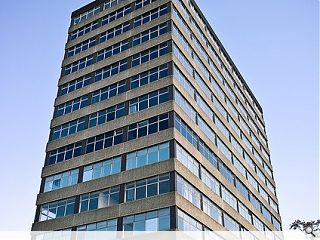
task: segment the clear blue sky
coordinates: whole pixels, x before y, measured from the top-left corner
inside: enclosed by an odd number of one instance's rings
[[[318,157],[319,143],[318,139],[319,129],[318,123],[319,117],[318,95],[319,65],[318,57],[319,51],[318,0],[268,0],[263,1],[249,0],[198,0],[200,6],[264,109],[265,118],[277,186],[284,229],[296,218],[307,219],[315,219],[319,217],[319,170]],[[36,195],[39,189],[41,169],[44,161],[46,144],[49,132],[49,125],[52,115],[63,52],[71,11],[90,1],[80,0],[62,0],[46,1],[34,0],[32,1],[5,1],[1,4],[0,13],[1,38],[0,51],[1,88],[0,103],[1,112],[0,125],[1,167],[0,182],[1,186],[0,223],[0,230],[29,230],[34,217]]]

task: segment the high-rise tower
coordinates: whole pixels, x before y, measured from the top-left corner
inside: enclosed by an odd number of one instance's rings
[[[214,32],[193,0],[97,0],[72,13],[55,107],[42,175],[41,189],[36,202],[37,208],[33,230],[173,230],[281,230],[281,223],[262,109]]]

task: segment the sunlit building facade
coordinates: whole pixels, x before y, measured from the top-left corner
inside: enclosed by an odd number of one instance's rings
[[[53,116],[39,194],[36,201],[37,209],[32,229],[37,231],[58,230],[90,231],[95,230],[124,231],[182,230],[281,231],[281,221],[262,109],[226,51],[201,12],[194,0],[97,0],[73,12],[67,40]]]

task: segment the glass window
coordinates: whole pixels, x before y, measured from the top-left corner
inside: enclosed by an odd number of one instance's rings
[[[133,46],[136,46],[142,43],[146,42],[150,40],[166,33],[167,31],[168,33],[168,26],[167,22],[147,30],[133,37]]]
[[[210,150],[206,144],[204,144],[192,130],[189,126],[187,126],[185,122],[176,114],[175,115],[175,127],[182,135],[184,137],[196,148],[197,148],[202,155],[213,165],[217,168],[218,161],[216,155]]]
[[[222,224],[222,212],[220,208],[215,205],[212,201],[205,197],[203,197],[203,211],[212,218],[219,223]]]
[[[243,157],[243,149],[237,140],[230,134],[231,143],[236,150],[237,150],[241,157],[242,155]]]
[[[232,156],[231,152],[225,144],[218,138],[217,139],[217,146],[218,148],[229,161],[232,162]]]
[[[71,64],[64,67],[64,75],[68,75],[72,73],[76,72],[93,64],[94,63],[94,59],[93,55],[89,55],[91,56],[86,57],[75,62]]]
[[[239,172],[246,178],[246,170],[242,163],[234,156],[233,157],[233,161],[234,165]]]
[[[199,116],[198,117],[198,125],[202,131],[208,138],[209,140],[215,144],[216,135],[211,128],[212,127],[209,127],[207,123]]]
[[[213,96],[213,103],[216,108],[225,119],[227,119],[227,113],[225,109],[219,101],[218,99],[217,101],[217,98]]]
[[[215,193],[220,196],[220,183],[206,170],[202,167],[201,168],[201,180]]]
[[[159,116],[154,117],[147,120],[141,121],[143,122],[135,123],[130,125],[128,131],[128,140],[132,140],[138,138],[155,133],[169,128],[169,115],[170,114],[166,113]]]
[[[141,15],[140,16],[135,18],[134,21],[134,27],[136,27],[146,23],[160,17],[160,16],[165,15],[168,11],[168,6],[166,5],[162,5],[164,6],[159,7]]]
[[[135,3],[135,8],[136,10],[141,8],[149,4],[150,4],[156,0],[137,0]]]
[[[84,225],[77,227],[77,231],[117,231],[117,219],[112,219],[110,220],[104,221],[90,224],[86,225]]]
[[[199,149],[198,149],[201,154],[216,168],[218,168],[218,158],[205,143],[200,140],[199,141]]]
[[[123,142],[123,130],[116,130],[114,131],[108,132],[104,134],[102,134],[92,138],[89,138],[86,143],[86,153],[88,153],[101,150],[102,149],[106,148],[119,144]]]
[[[129,183],[126,184],[125,191],[125,201],[128,202],[140,199],[170,192],[170,174],[163,174],[165,175],[161,175],[154,177],[150,178]]]
[[[239,192],[247,199],[249,200],[249,191],[245,185],[239,180],[236,177],[236,187]]]
[[[118,173],[121,171],[121,157],[115,157],[117,158],[108,159],[101,162],[89,165],[84,167],[83,180],[83,182],[89,181],[95,179],[111,175]]]
[[[109,99],[115,96],[119,95],[123,93],[127,90],[126,88],[126,84],[125,80],[119,82],[103,88],[92,93],[92,104]]]
[[[241,137],[241,131],[237,124],[236,124],[230,116],[228,116],[228,120],[230,124],[230,125],[239,137]]]
[[[177,217],[178,227],[177,225],[178,230],[183,231],[202,231],[203,229],[202,224],[182,211],[179,209],[178,209],[177,213]]]
[[[70,198],[68,199],[59,201],[45,204],[41,205],[39,221],[44,221],[57,218],[66,216],[71,215],[75,213],[75,198]]]
[[[272,220],[273,224],[278,231],[281,231],[282,230],[280,222],[274,217],[272,217]]]
[[[127,216],[123,218],[123,231],[163,231],[170,230],[170,208],[164,208],[166,209],[162,209],[150,212],[143,213],[135,215]]]
[[[240,202],[238,202],[239,210],[239,214],[240,212],[241,216],[245,218],[248,222],[252,223],[251,214],[249,212],[248,208]]]
[[[278,213],[279,213],[279,211],[277,203],[274,201],[269,197],[270,206]]]
[[[177,192],[182,196],[192,203],[194,205],[200,209],[201,209],[201,196],[199,191],[194,187],[178,175],[177,178]]]
[[[174,71],[173,69],[175,80],[176,78],[179,82],[192,98],[194,98],[195,91],[191,84],[190,83],[178,68],[175,64],[174,67]]]
[[[94,114],[89,115],[89,128],[94,127],[119,118],[125,115],[126,115],[125,108],[125,103],[121,103],[121,104],[116,105],[100,111],[98,112],[92,113]]]
[[[127,40],[121,42],[111,46],[98,52],[97,55],[97,62],[104,60],[112,56],[114,56],[128,49],[129,47],[129,41]]]
[[[182,46],[184,51],[183,52],[187,53],[191,58],[192,56],[192,49],[190,45],[182,34],[174,24],[173,23],[172,32],[173,30],[173,35],[177,38],[179,42]]]
[[[265,170],[270,177],[273,178],[273,174],[271,169],[268,165],[264,163],[263,165]]]
[[[217,56],[215,59],[217,63],[214,63],[214,62],[210,60],[209,63],[211,69],[215,74],[214,80],[215,78],[215,80],[219,80],[220,83],[223,83],[224,82],[224,78],[221,73],[219,69],[221,66],[222,65],[218,56],[218,55],[214,54],[214,56]],[[220,92],[216,89],[223,99],[225,95],[223,91]]]
[[[56,140],[73,134],[84,130],[86,129],[85,122],[86,124],[86,120],[85,118],[82,118],[60,125],[56,127],[52,130],[52,140]]]
[[[103,10],[105,10],[109,8],[113,7],[119,4],[125,0],[108,0],[106,1],[105,1],[103,6]]]
[[[259,149],[261,144],[260,143],[256,136],[255,137],[254,133],[251,133],[251,137],[253,141],[256,145],[256,149],[257,147]]]
[[[103,79],[105,79],[112,76],[117,74],[123,71],[127,70],[128,66],[128,60],[123,60],[118,62],[103,68],[104,69],[97,70],[95,73],[95,81],[99,81]]]
[[[250,201],[256,209],[260,212],[261,210],[261,205],[260,203],[255,196],[251,193],[250,194]]]
[[[173,14],[180,24],[182,27],[183,25],[183,29],[190,37],[191,35],[191,31],[189,27],[183,19],[180,13],[180,9],[178,13],[178,11],[174,6],[172,10],[173,12]],[[185,16],[185,17],[189,17],[188,11],[186,9],[181,1],[177,1],[180,6],[181,6],[182,12]]]
[[[192,39],[194,43],[202,57],[202,59],[203,57],[205,61],[208,61],[209,58],[208,55],[204,49],[201,45],[199,41],[198,41],[196,37],[193,36]]]
[[[120,35],[130,30],[131,26],[130,27],[130,22],[128,21],[113,28],[101,34],[100,35],[99,39],[99,43],[102,43],[115,37],[116,36]]]
[[[264,226],[263,224],[256,216],[252,215],[253,224],[258,230],[259,231],[264,231]]]
[[[148,71],[146,71],[134,76],[130,79],[130,83],[131,89],[134,89],[139,87],[150,83],[161,79],[162,78],[166,77],[169,75],[169,71],[168,64],[165,64],[158,67],[152,69]]]
[[[235,94],[227,82],[225,82],[225,87],[226,91],[229,95],[234,101],[236,101],[236,99],[237,99]],[[234,110],[232,109],[231,108],[234,108],[231,102],[228,99],[227,104],[228,104],[231,110]],[[226,75],[227,75],[227,79],[230,76],[228,72]],[[239,116],[238,115],[235,111],[235,116]]]
[[[48,165],[50,165],[65,161],[70,159],[76,157],[80,156],[82,153],[82,143],[80,142],[72,144],[60,148],[59,149],[53,150],[48,153]]]
[[[218,117],[215,117],[215,123],[220,132],[224,135],[227,140],[229,141],[230,132],[229,131]]]
[[[257,127],[253,119],[249,116],[248,115],[249,122],[251,126],[251,130],[252,128],[256,134],[258,131]]]
[[[66,57],[71,57],[90,48],[96,45],[96,39],[94,36],[93,38],[89,39],[66,50]]]
[[[83,21],[88,19],[97,14],[100,12],[101,12],[101,6],[96,6],[98,7],[95,7],[83,13],[82,13],[78,16],[73,18],[72,20],[72,24],[74,25],[78,24]]]
[[[257,166],[256,168],[256,172],[261,181],[264,183],[266,182],[266,178],[264,174],[262,172]]]
[[[198,148],[198,144],[199,140],[198,137],[189,126],[187,126],[185,122],[176,114],[175,115],[175,126],[178,131],[196,148]]]
[[[168,87],[150,93],[131,100],[130,99],[129,108],[129,114],[133,114],[133,113],[141,111],[160,104],[165,102],[169,100],[169,89]]]
[[[197,83],[200,87],[201,89],[205,94],[208,98],[210,101],[211,99],[211,91],[205,82],[196,71],[195,74],[195,79]]]
[[[176,89],[175,92],[175,100],[176,102],[182,109],[192,120],[194,122],[196,122],[196,112],[193,108],[181,94]]]
[[[211,121],[213,118],[213,112],[206,102],[205,102],[201,96],[197,93],[196,95],[196,99],[197,103],[204,112],[210,119]]]
[[[69,34],[69,41],[73,40],[90,32],[98,28],[99,27],[99,23],[97,19],[96,21],[93,22],[84,26],[85,27],[82,27],[74,31]]]
[[[80,196],[80,212],[84,212],[107,207],[114,205],[119,204],[119,199],[120,187],[113,187],[104,190],[87,194],[83,195]]]
[[[178,160],[186,167],[195,175],[199,177],[199,163],[186,151],[178,144],[176,144],[176,152],[177,160]]]
[[[245,120],[241,117],[239,117],[240,123],[244,130],[249,134],[250,130],[248,125]],[[252,149],[252,145],[251,144],[246,137],[246,139],[243,138],[243,140],[246,144],[247,146],[250,150]],[[242,137],[244,137],[244,134],[242,134]]]
[[[217,78],[213,78],[212,85],[216,92],[217,92],[221,99],[225,100],[225,96],[226,96],[224,92],[216,80],[215,79]],[[222,75],[221,75],[219,71],[213,62],[210,61],[210,65],[213,70],[216,74],[216,75],[220,81],[222,85],[224,83],[224,79]]]
[[[255,150],[252,146],[254,158],[255,157],[258,161],[262,166],[263,164],[263,160],[260,155],[256,150],[256,148]]]
[[[78,182],[79,169],[74,169],[76,170],[72,170],[61,173],[48,177],[45,178],[44,192],[47,192],[59,189],[77,184]]]
[[[200,70],[201,70],[202,73],[206,78],[207,79],[209,80],[210,78],[210,74],[208,70],[200,59],[197,54],[194,53],[193,55],[195,62]]]
[[[132,60],[132,67],[139,65],[152,60],[168,53],[169,52],[168,43],[169,42],[164,42],[166,43],[162,43],[159,45],[144,51],[137,54],[133,55]]]
[[[222,163],[220,163],[219,166],[219,170],[226,179],[233,185],[234,185],[234,176],[230,170]]]
[[[269,190],[275,195],[276,194],[275,189],[275,188],[268,179],[267,181],[266,179],[266,184]]]
[[[207,41],[206,38],[202,32],[202,31],[199,27],[197,23],[193,20],[193,17],[191,20],[191,23],[195,31],[199,36],[204,43],[208,42]]]
[[[227,230],[232,231],[239,231],[240,229],[240,227],[238,223],[232,218],[226,214],[224,214],[224,226]]]
[[[61,96],[69,93],[84,87],[92,83],[93,83],[93,77],[89,74],[90,75],[86,75],[75,80],[67,83],[59,87],[58,95]]]
[[[270,212],[262,205],[262,208],[261,206],[263,216],[270,222],[272,223],[272,216]]]
[[[85,96],[78,98],[60,105],[56,107],[55,117],[63,116],[64,115],[75,111],[85,107],[89,105],[89,100],[88,96]]]
[[[132,6],[128,5],[113,12],[102,18],[102,26],[108,24],[109,24],[114,21],[121,18],[126,15],[130,13],[131,11],[131,7]]]
[[[192,75],[193,77],[193,68],[189,61],[188,61],[184,55],[180,50],[174,43],[173,46],[173,54],[181,63],[185,68],[191,77]]]
[[[237,211],[237,200],[226,188],[222,186],[223,187],[221,187],[222,199],[226,202],[233,208]]]
[[[255,170],[255,165],[253,161],[249,155],[244,151],[244,157],[246,161],[250,167],[251,169]]]
[[[168,160],[170,156],[169,151],[169,143],[162,143],[164,144],[156,145],[156,146],[134,152],[127,154],[126,167],[127,171],[128,170],[140,167],[151,164],[157,162]]]
[[[258,183],[250,173],[247,173],[247,178],[250,184],[258,191]]]

